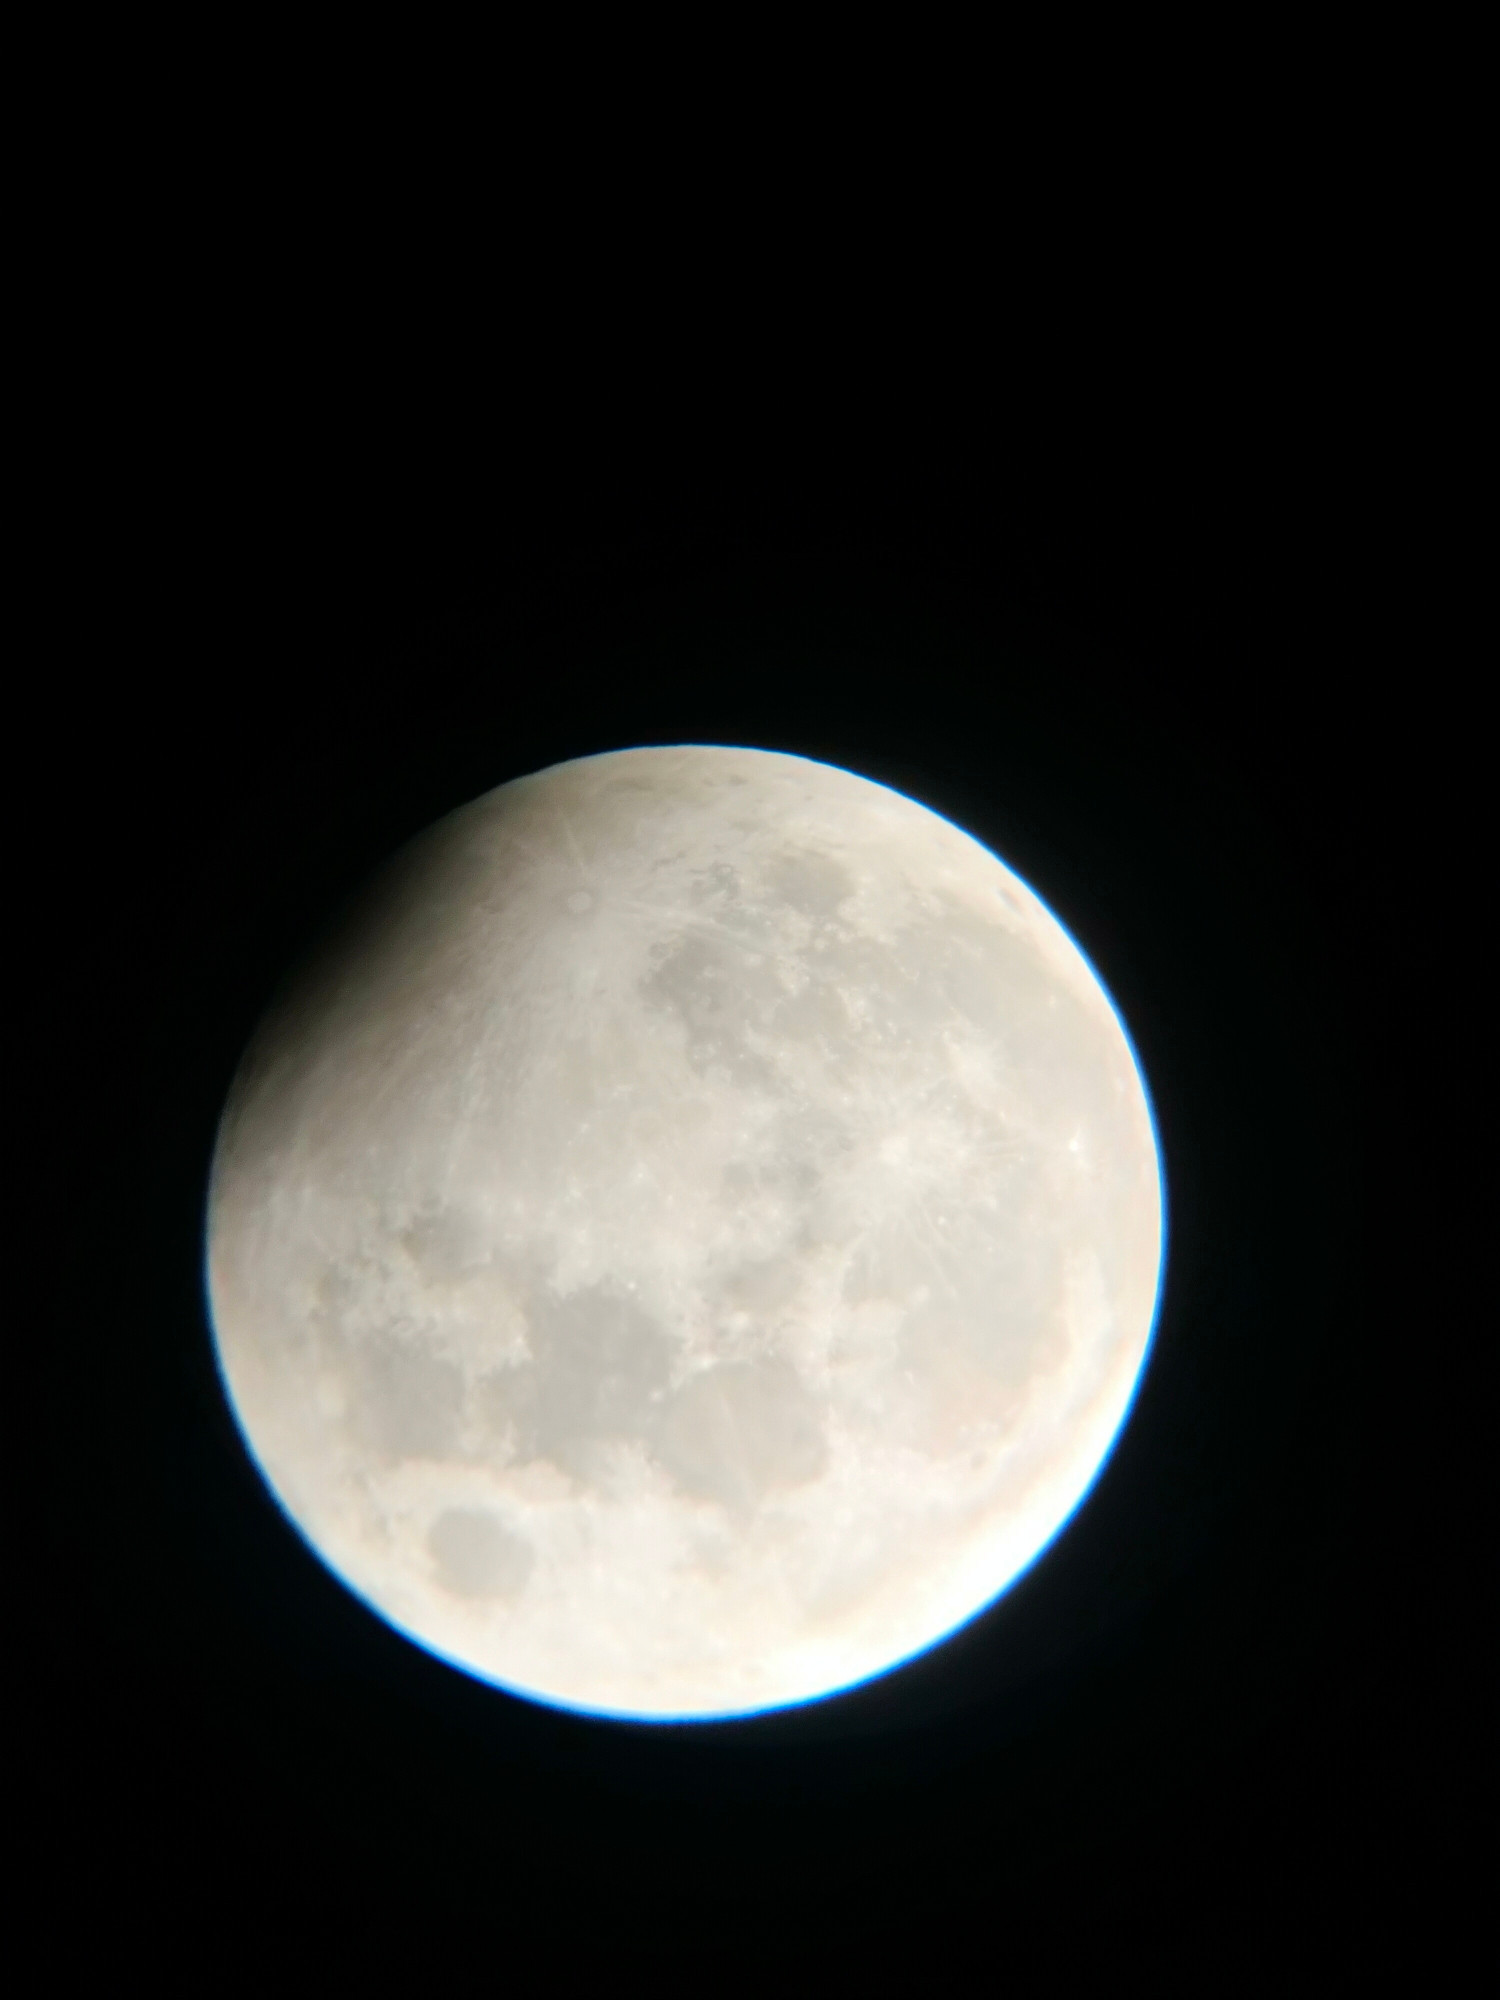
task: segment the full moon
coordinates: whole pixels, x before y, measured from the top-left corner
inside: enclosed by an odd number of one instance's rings
[[[990,1603],[1044,1550],[1086,1496],[1127,1414],[1150,1342],[1164,1251],[1164,1202],[1151,1108],[1130,1040],[1096,972],[1040,898],[976,839],[910,798],[845,770],[770,751],[686,745],[588,756],[504,785],[451,814],[407,846],[287,985],[247,1048],[221,1120],[209,1186],[205,1273],[220,1370],[244,1440],[289,1520],[341,1581],[416,1644],[481,1680],[558,1708],[665,1721],[780,1709],[856,1685],[931,1647]]]

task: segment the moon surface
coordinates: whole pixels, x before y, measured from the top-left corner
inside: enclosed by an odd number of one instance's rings
[[[221,1374],[248,1446],[289,1519],[341,1580],[414,1642],[479,1678],[556,1707],[659,1720],[751,1714],[846,1689],[929,1647],[990,1603],[1045,1547],[1083,1499],[1125,1418],[1150,1344],[1163,1254],[1163,1192],[1149,1100],[1127,1034],[1091,965],[1037,896],[974,838],[910,799],[843,769],[763,751],[687,745],[589,756],[504,785],[450,815],[406,847],[282,992],[246,1052],[222,1115],[208,1195],[207,1285]]]

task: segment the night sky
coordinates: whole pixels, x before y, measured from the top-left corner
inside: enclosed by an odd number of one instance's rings
[[[54,796],[35,832],[45,1015],[36,1041],[38,1227],[11,1250],[41,1268],[42,1394],[15,1411],[37,1456],[39,1682],[25,1730],[42,1774],[27,1836],[65,1911],[152,1950],[177,1942],[211,1993],[247,1949],[287,1967],[314,1934],[328,1953],[407,1966],[427,1991],[448,1991],[460,1945],[511,1989],[532,1957],[566,1991],[574,1968],[659,1961],[706,1985],[751,1960],[793,1974],[831,1948],[862,1974],[904,1955],[943,1993],[981,1951],[986,1988],[1090,1960],[1104,1976],[1171,1967],[1207,1995],[1245,1966],[1347,1965],[1431,1920],[1427,1881],[1463,1902],[1476,1780],[1459,1683],[1479,1616],[1430,1555],[1461,1480],[1434,1436],[1471,1389],[1475,1344],[1423,1246],[1441,1204],[1413,1125],[1410,1009],[1436,946],[1411,822],[1431,774],[1374,666],[1382,574],[1327,477],[1341,445],[1296,440],[1259,406],[1227,428],[1180,408],[1168,439],[1144,411],[1129,436],[976,423],[936,410],[900,439],[855,424],[822,447],[742,412],[733,437],[679,414],[670,453],[644,411],[628,437],[530,416],[524,452],[503,424],[449,409],[394,436],[374,401],[313,424],[249,393],[200,434],[181,422],[166,465],[127,452],[103,487],[66,607],[88,600],[87,670],[36,670],[48,728],[35,742]],[[1165,1146],[1170,1258],[1156,1344],[1133,1415],[1088,1503],[1039,1565],[947,1646],[855,1693],[787,1715],[713,1727],[623,1728],[515,1701],[420,1654],[339,1586],[280,1516],[241,1447],[215,1376],[199,1278],[203,1197],[216,1119],[244,1042],[278,979],[338,903],[398,842],[486,788],[569,756],[674,740],[758,745],[839,763],[909,793],[987,842],[1043,896],[1101,971],[1139,1051]],[[1410,721],[1440,702],[1418,661],[1403,684]]]

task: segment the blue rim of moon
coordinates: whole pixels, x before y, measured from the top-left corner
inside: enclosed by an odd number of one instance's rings
[[[745,1721],[825,1704],[885,1679],[936,1650],[992,1609],[1048,1554],[1091,1499],[1134,1412],[1154,1351],[1169,1265],[1170,1209],[1161,1134],[1152,1091],[1131,1032],[1097,967],[1050,905],[998,854],[966,829],[921,801],[854,770],[755,746],[676,744],[630,746],[679,752],[703,749],[804,763],[851,778],[951,828],[1022,884],[1085,969],[1112,1016],[1131,1063],[1149,1131],[1156,1182],[1158,1222],[1154,1287],[1143,1346],[1115,1425],[1069,1509],[991,1593],[943,1627],[862,1672],[822,1687],[753,1705],[743,1703],[662,1711],[573,1698],[500,1675],[435,1641],[379,1603],[375,1596],[345,1575],[284,1497],[262,1456],[230,1382],[210,1271],[213,1219],[213,1170],[205,1180],[200,1278],[217,1377],[242,1444],[283,1520],[335,1581],[386,1626],[424,1653],[472,1680],[529,1704],[593,1720],[669,1729]],[[616,751],[570,761],[579,764],[631,753]],[[216,1132],[213,1156],[216,1165],[228,1106]],[[529,775],[540,779],[568,765],[554,765]],[[569,897],[567,907],[578,914],[579,897]]]

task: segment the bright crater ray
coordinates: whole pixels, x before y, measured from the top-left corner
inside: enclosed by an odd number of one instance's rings
[[[1164,1236],[1152,1116],[1125,1032],[1090,966],[1034,893],[971,837],[898,793],[830,766],[762,751],[686,746],[582,758],[504,786],[451,815],[406,848],[266,1017],[240,1068],[218,1134],[208,1216],[208,1284],[220,1364],[243,1434],[279,1501],[331,1568],[401,1631],[476,1675],[550,1703],[638,1716],[725,1715],[787,1705],[860,1681],[929,1646],[993,1599],[1054,1535],[1084,1495],[1124,1418],[1149,1344]]]

